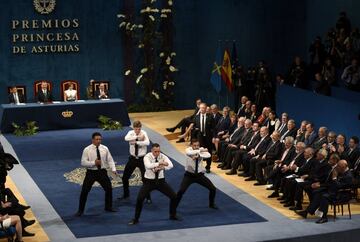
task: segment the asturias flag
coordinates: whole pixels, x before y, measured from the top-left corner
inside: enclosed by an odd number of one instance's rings
[[[216,51],[216,57],[212,71],[210,81],[217,93],[220,93],[221,89],[221,63],[222,63],[220,46],[218,43],[217,53]]]
[[[227,88],[230,92],[234,90],[234,85],[232,77],[232,73],[231,58],[228,50],[225,50],[223,59],[223,63],[221,67],[221,76],[227,87]]]

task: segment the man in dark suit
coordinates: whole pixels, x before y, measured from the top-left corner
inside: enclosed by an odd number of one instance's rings
[[[280,141],[283,142],[286,137],[293,137],[295,139],[297,133],[295,121],[292,119],[290,119],[287,123],[287,125],[285,129],[283,130],[285,130],[281,136]]]
[[[211,113],[211,115],[214,121],[214,128],[217,125],[220,120],[222,116],[219,112],[218,108],[216,104],[212,104],[210,107]]]
[[[46,82],[42,82],[41,84],[41,88],[42,89],[38,90],[37,97],[37,101],[40,102],[44,103],[51,102],[53,101],[53,97],[51,92],[48,86],[48,83]]]
[[[359,138],[356,136],[354,136],[350,138],[348,145],[349,149],[348,148],[347,152],[343,152],[342,157],[347,161],[350,168],[352,169],[355,167],[355,163],[358,158],[359,158],[360,154],[359,143]]]
[[[223,110],[222,115],[219,121],[215,124],[214,132],[213,136],[215,137],[213,139],[217,138],[219,135],[223,135],[225,132],[225,131],[229,129],[230,124],[229,109],[230,111],[229,107],[224,107]],[[213,142],[214,144],[214,139]]]
[[[16,86],[13,86],[11,89],[11,91],[8,97],[9,99],[9,103],[17,104],[21,103],[25,103],[25,99],[23,94],[20,91],[19,93]]]
[[[212,150],[213,146],[212,141],[214,125],[214,121],[211,115],[206,113],[207,106],[205,103],[201,103],[199,109],[199,114],[196,115],[195,120],[195,126],[194,124],[196,134],[200,143],[201,147],[207,148],[209,153],[212,154]],[[206,169],[206,173],[210,173],[211,163],[211,157],[205,160],[207,164],[205,168]]]
[[[248,97],[244,96],[242,96],[241,99],[241,103],[238,110],[237,111],[237,116],[240,117],[245,116],[245,114],[246,102],[248,101]]]
[[[98,90],[96,90],[95,98],[98,99],[109,99],[110,97],[108,90],[105,88],[105,84],[104,83],[100,83],[99,86]]]
[[[314,129],[314,124],[309,122],[306,126],[306,131],[304,137],[304,142],[307,146],[311,146],[317,137],[317,134]]]
[[[279,159],[283,148],[282,144],[279,139],[280,139],[280,134],[278,131],[274,131],[271,136],[272,140],[269,144],[265,153],[261,156],[256,159],[252,159],[250,164],[251,166],[255,166],[255,171],[257,182],[257,183],[253,184],[256,186],[261,185],[265,185],[266,183],[264,176],[264,174],[263,169],[267,166],[274,164],[274,161]]]
[[[325,127],[320,127],[318,131],[318,136],[311,145],[314,150],[317,151],[321,149],[324,143],[325,144],[327,141],[327,128]]]

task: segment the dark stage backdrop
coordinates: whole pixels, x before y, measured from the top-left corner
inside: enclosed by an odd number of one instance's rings
[[[122,72],[122,57],[120,33],[118,26],[117,14],[120,8],[121,0],[57,0],[55,8],[50,14],[42,15],[35,10],[32,0],[13,0],[9,1],[0,1],[0,34],[1,38],[0,45],[0,103],[7,102],[7,85],[22,84],[27,86],[27,98],[33,100],[33,81],[38,80],[51,80],[54,85],[54,92],[56,99],[60,98],[60,80],[74,79],[80,81],[81,96],[85,98],[85,89],[90,79],[105,80],[111,81],[111,96],[118,97],[123,97]],[[44,33],[62,33],[64,38],[65,31],[79,36],[71,41],[31,42],[29,34]],[[68,28],[56,28],[55,21],[50,28],[42,29],[32,25],[32,20],[37,20],[41,28],[41,20],[56,20],[60,22],[65,19],[70,20],[72,25]],[[31,48],[34,44],[38,48],[45,45],[67,45],[62,48],[63,53],[31,53]],[[27,47],[27,54],[13,54],[13,45]],[[27,44],[21,42],[21,34],[27,34]],[[22,26],[22,20],[29,20],[29,28]],[[13,29],[13,20],[19,20],[20,24]],[[71,44],[74,52],[64,52],[65,48],[69,49]],[[20,37],[13,43],[14,34],[19,34]],[[78,52],[74,45],[78,45]],[[65,27],[69,24],[65,21]]]

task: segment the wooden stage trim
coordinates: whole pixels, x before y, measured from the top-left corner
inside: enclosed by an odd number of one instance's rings
[[[193,110],[180,110],[176,111],[160,112],[136,113],[130,113],[129,115],[132,120],[140,120],[143,124],[168,138],[169,142],[180,152],[184,152],[189,142],[181,143],[176,143],[177,137],[177,133],[174,140],[174,135],[166,131],[166,128],[173,127],[184,117],[193,114]],[[259,187],[252,185],[256,182],[248,182],[244,181],[245,178],[234,175],[230,176],[225,174],[226,170],[223,170],[216,168],[218,163],[213,163],[211,168],[212,172],[218,175],[240,189],[244,191],[263,203],[274,209],[283,215],[291,219],[299,219],[300,217],[294,212],[282,206],[276,198],[267,198],[273,191],[266,190],[265,186],[259,186]],[[360,214],[360,202],[350,204],[352,214]],[[347,208],[344,207],[344,216],[348,216]],[[329,211],[329,217],[333,213],[331,209]],[[307,206],[306,198],[303,205]],[[341,216],[341,214],[337,213]]]
[[[30,209],[26,210],[26,213],[25,218],[28,220],[36,219],[36,223],[28,227],[26,227],[26,231],[33,233],[35,233],[35,237],[23,237],[24,242],[46,242],[51,240],[49,238],[37,220],[35,215],[30,208]],[[10,188],[19,200],[20,203],[24,205],[30,205],[31,207],[31,204],[27,204],[23,197],[20,193],[19,191],[10,177],[8,175],[6,183],[6,187]],[[7,241],[7,239],[0,239],[0,241]]]

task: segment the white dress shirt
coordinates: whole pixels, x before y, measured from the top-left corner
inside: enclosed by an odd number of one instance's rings
[[[77,96],[77,91],[73,89],[72,90],[68,89],[69,90],[65,90],[65,101],[69,101],[67,100],[71,101],[76,100]]]
[[[167,156],[161,153],[160,154],[157,159],[159,161],[157,162],[156,163],[156,159],[151,152],[144,156],[144,164],[146,169],[144,177],[148,179],[155,179],[156,175],[155,174],[154,168],[155,168],[159,166],[159,162],[164,161],[168,163],[168,166],[165,167],[165,170],[169,170],[169,169],[173,168],[173,164]],[[160,170],[158,174],[158,179],[160,179],[164,178],[164,170]]]
[[[97,159],[97,155],[96,146],[92,144],[91,144],[84,149],[81,160],[81,165],[87,168],[92,170],[96,170],[98,169],[96,165],[95,164],[95,160]],[[111,171],[115,172],[116,170],[115,163],[108,148],[100,143],[99,148],[100,155],[101,161],[101,168],[104,169],[111,169]]]
[[[14,99],[15,104],[19,104],[20,103],[18,93],[16,92],[13,93]]]
[[[186,160],[185,169],[186,171],[191,173],[195,173],[195,160],[193,160],[193,158],[198,157],[198,173],[204,173],[205,171],[205,169],[203,165],[203,159],[206,159],[211,157],[211,155],[209,152],[205,151],[202,150],[205,149],[201,147],[200,149],[195,150],[191,147],[187,147],[189,148],[186,148],[185,152],[187,156]]]
[[[130,144],[131,141],[135,141],[138,146],[138,153],[137,157],[142,157],[146,155],[147,151],[147,147],[150,143],[147,133],[143,130],[140,130],[139,136],[138,134],[137,136],[134,130],[130,130],[127,134],[124,139],[129,142],[129,149],[130,155],[136,157],[135,152],[135,142],[134,144]],[[136,141],[137,138],[142,135],[144,136],[144,140],[142,141]]]

